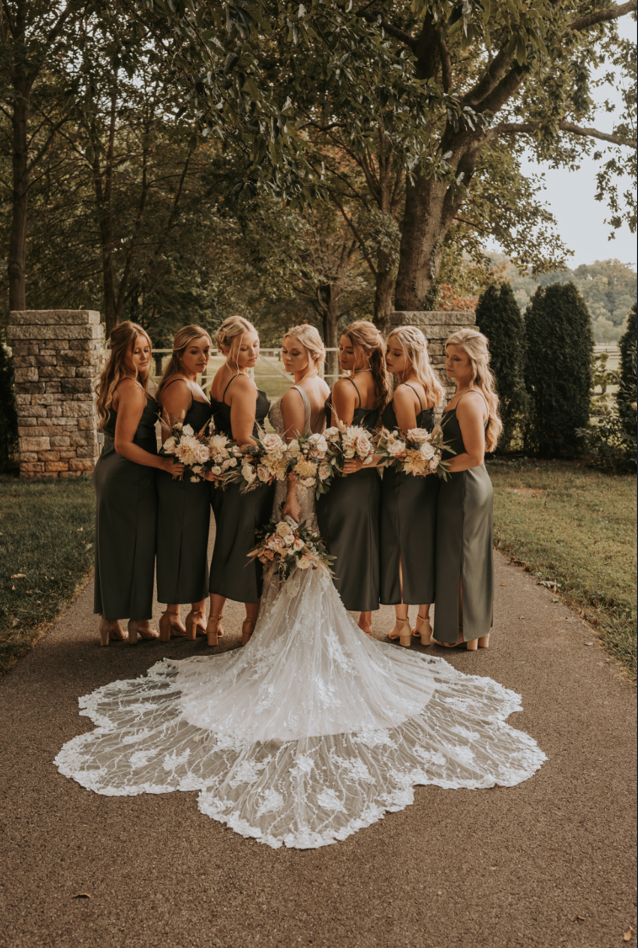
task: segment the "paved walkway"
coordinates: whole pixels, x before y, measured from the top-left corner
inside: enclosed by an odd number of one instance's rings
[[[624,945],[622,934],[635,924],[634,822],[635,692],[581,622],[524,572],[496,555],[495,627],[490,650],[471,653],[432,648],[463,671],[489,676],[523,694],[524,712],[512,715],[509,723],[530,733],[550,757],[537,775],[517,788],[471,791],[416,788],[414,805],[333,846],[313,851],[274,850],[241,836],[198,813],[195,792],[129,798],[96,796],[59,775],[51,762],[64,742],[92,726],[77,714],[77,698],[111,680],[139,675],[162,656],[181,657],[206,652],[204,641],[98,648],[90,585],[44,639],[0,683],[0,788],[4,823],[0,851],[0,945],[10,948],[236,948],[311,945],[315,948],[482,948],[560,948],[611,948]],[[239,645],[240,607],[229,608],[224,650]],[[392,610],[384,609],[374,617],[378,637],[392,625]]]

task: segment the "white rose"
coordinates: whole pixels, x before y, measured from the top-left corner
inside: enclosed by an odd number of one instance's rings
[[[210,455],[209,450],[206,445],[202,444],[201,442],[197,442],[197,447],[193,447],[193,451],[199,463],[204,463],[210,459]]]
[[[311,455],[315,457],[324,457],[327,450],[328,444],[325,438],[322,434],[315,433],[309,437],[309,443],[311,447]]]
[[[328,442],[334,442],[339,440],[339,431],[338,427],[333,426],[328,428],[324,432],[324,436]]]
[[[419,451],[422,458],[427,461],[431,460],[434,457],[435,451],[431,443],[424,441],[421,445]]]
[[[282,521],[277,524],[276,533],[279,537],[283,538],[291,536],[293,533],[292,528],[284,521]]]
[[[401,455],[405,450],[405,444],[401,441],[392,441],[388,443],[387,448],[388,454],[392,457],[397,457]]]
[[[320,480],[325,481],[330,475],[330,467],[327,462],[323,461],[319,466],[318,471]]]
[[[292,546],[294,551],[300,551],[304,546],[303,542],[299,536],[295,536],[293,540]]]
[[[231,458],[227,463],[230,468],[237,466],[238,462],[236,458]]]
[[[226,457],[228,453],[226,448],[227,438],[223,435],[217,434],[209,438],[208,444],[211,450],[214,454],[220,454]]]
[[[291,535],[285,536],[283,539],[284,544],[288,547],[292,546],[295,542],[295,538],[293,534],[291,532]]]
[[[419,444],[426,441],[430,441],[430,436],[429,432],[425,429],[421,428],[415,428],[409,430],[407,434],[410,440]]]
[[[164,443],[163,448],[165,453],[173,454],[176,444],[175,438],[171,436]]]
[[[297,562],[297,567],[301,569],[307,569],[312,566],[312,561],[309,557],[304,555]]]
[[[354,446],[357,456],[362,459],[367,458],[372,452],[372,446],[367,436],[365,435],[357,435]]]
[[[257,474],[259,478],[262,482],[266,482],[270,480],[271,476],[270,472],[269,472],[268,468],[261,464],[259,464],[257,468]]]
[[[220,466],[216,465],[211,468],[211,473],[218,476],[222,474],[222,469]]]
[[[194,430],[191,425],[186,424],[188,425],[183,426],[182,430],[184,435],[189,436],[193,436],[194,434]]]
[[[249,485],[255,480],[256,474],[251,464],[244,464],[241,468],[242,475]]]

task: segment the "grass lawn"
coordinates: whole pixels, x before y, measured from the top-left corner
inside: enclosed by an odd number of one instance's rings
[[[488,462],[488,469],[495,489],[494,510],[494,534],[496,546],[543,580],[561,583],[556,593],[593,625],[606,645],[624,665],[634,678],[636,674],[636,478],[632,476],[609,476],[575,463],[522,461]]]
[[[0,477],[0,674],[11,667],[37,640],[46,628],[64,609],[93,568],[94,548],[94,495],[90,479],[85,477],[58,481],[21,481],[14,478]]]

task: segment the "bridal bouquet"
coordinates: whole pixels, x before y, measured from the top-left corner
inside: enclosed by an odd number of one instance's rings
[[[329,443],[324,434],[315,433],[310,435],[301,435],[294,439],[288,444],[287,453],[287,474],[294,473],[300,485],[307,489],[314,489],[317,497],[327,489],[334,474],[334,469],[329,456]]]
[[[193,482],[199,482],[209,470],[220,479],[215,483],[224,487],[224,476],[238,466],[241,456],[241,451],[234,441],[216,431],[212,421],[200,431],[196,433],[192,426],[176,420],[170,425],[162,420],[162,427],[170,434],[162,447],[162,454],[176,457],[186,468],[184,474]],[[179,479],[178,475],[173,479]]]
[[[365,465],[372,464],[375,452],[375,447],[366,429],[360,426],[348,426],[339,421],[337,425],[324,430],[323,436],[327,443],[326,461],[329,467],[329,474],[317,487],[317,492],[322,493],[328,490],[331,482],[335,475],[342,473],[345,462],[354,459],[362,461]]]
[[[406,432],[392,431],[383,428],[376,439],[376,453],[383,457],[383,465],[407,474],[424,475],[437,472],[446,480],[449,476],[447,469],[448,462],[442,459],[443,451],[452,453],[443,440],[443,432],[440,425],[436,425],[431,433],[422,428],[411,429]]]
[[[303,570],[310,568],[319,569],[331,576],[331,564],[336,557],[328,555],[321,537],[311,532],[304,522],[297,524],[292,518],[288,517],[277,523],[272,522],[256,533],[260,543],[248,554],[250,559],[257,559],[264,565],[274,567],[282,581],[286,580],[296,567]]]
[[[277,434],[266,434],[262,431],[255,439],[254,443],[244,446],[242,450],[240,464],[226,475],[224,483],[239,483],[241,493],[246,493],[259,486],[285,480],[288,466],[287,443]]]

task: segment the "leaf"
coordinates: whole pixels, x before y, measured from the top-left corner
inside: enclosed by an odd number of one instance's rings
[[[15,573],[17,574],[12,574],[10,578],[13,579],[22,578],[26,578],[26,574],[22,573]]]
[[[72,899],[81,898],[92,898],[92,897],[89,893],[83,892],[81,892],[76,894],[71,897]]]
[[[623,935],[623,941],[628,942],[632,939],[633,935],[633,928],[630,926],[625,932]]]

